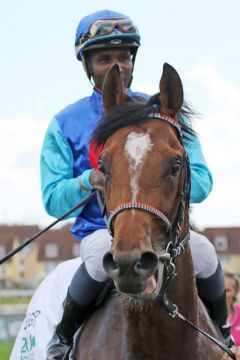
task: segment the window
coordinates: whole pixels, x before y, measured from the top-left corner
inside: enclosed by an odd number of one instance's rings
[[[6,253],[6,251],[4,246],[0,246],[0,258],[2,258]]]
[[[72,245],[72,253],[73,257],[79,257],[80,255],[80,244],[78,243],[76,243]]]
[[[59,246],[56,244],[50,243],[45,246],[45,257],[48,258],[54,258],[58,257],[59,253]]]
[[[219,257],[220,261],[223,266],[226,265],[228,265],[228,267],[231,262],[231,260],[232,260],[230,255],[221,255],[223,254],[219,255]]]
[[[44,267],[44,275],[46,275],[53,271],[56,267],[58,264],[58,262],[52,261],[46,261],[46,263],[45,261],[43,265]]]
[[[217,251],[226,251],[228,248],[228,240],[226,236],[224,235],[219,235],[214,238],[214,245]]]

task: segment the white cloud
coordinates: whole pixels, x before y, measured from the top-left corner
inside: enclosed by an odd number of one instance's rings
[[[192,90],[197,104],[204,104],[205,113],[202,119],[197,122],[197,128],[206,158],[214,177],[214,188],[212,193],[206,201],[200,205],[196,205],[193,214],[194,221],[201,226],[208,225],[226,225],[230,226],[235,225],[239,225],[240,203],[239,205],[240,195],[239,187],[240,179],[240,165],[239,161],[240,147],[239,137],[240,129],[240,88],[222,77],[214,66],[198,66],[188,72],[187,77],[192,84]]]
[[[194,123],[194,127],[199,135],[205,156],[213,175],[214,183],[213,191],[205,201],[201,204],[197,204],[193,206],[192,217],[194,221],[199,227],[212,226],[228,226],[239,225],[240,221],[240,189],[239,185],[240,181],[240,164],[239,160],[240,148],[239,133],[240,135],[240,88],[233,83],[225,79],[219,72],[217,68],[211,65],[197,66],[188,71],[185,77],[188,84],[188,91],[191,96],[191,102],[196,105],[198,110],[204,109],[203,116]],[[158,91],[157,87],[153,84],[149,84],[141,85],[133,83],[134,90],[153,94]]]
[[[192,82],[196,82],[198,89],[198,93],[197,95],[205,105],[204,106],[209,110],[209,114],[205,115],[203,119],[197,122],[197,129],[200,134],[202,143],[204,144],[204,148],[208,153],[208,158],[212,163],[215,170],[220,172],[229,171],[235,171],[238,166],[240,119],[240,89],[233,84],[221,78],[215,67],[198,67],[190,71],[188,75]]]
[[[41,221],[41,217],[45,215],[41,202],[39,171],[39,165],[40,151],[47,124],[43,122],[37,121],[35,119],[19,117],[0,118],[0,162],[1,166],[0,187],[0,196],[1,200],[0,213],[0,222],[17,223],[32,223]]]
[[[159,90],[157,86],[157,82],[155,85],[151,83],[148,83],[141,85],[134,82],[133,81],[132,87],[133,91],[145,93],[151,95],[152,95],[158,92]]]
[[[186,75],[186,79],[190,86],[191,100],[199,109],[204,108],[203,119],[198,120],[196,125],[207,161],[213,173],[214,181],[214,188],[209,198],[201,204],[195,205],[192,216],[196,224],[202,227],[220,225],[224,226],[239,225],[240,203],[240,192],[239,188],[240,178],[239,146],[240,120],[240,88],[224,79],[213,66],[199,66],[190,70]],[[46,225],[50,223],[53,219],[46,215],[41,199],[40,187],[39,160],[41,147],[44,134],[49,122],[39,119],[20,117],[0,118],[0,197],[1,201],[0,212],[0,222],[17,223],[35,223]],[[153,94],[157,92],[157,87],[153,84],[146,84],[142,86],[134,83],[133,88],[138,91]],[[45,104],[39,101],[39,108]]]
[[[38,167],[39,157],[41,146],[43,140],[44,132],[46,128],[46,124],[40,122],[33,119],[23,118],[2,118],[0,122],[0,152],[1,174],[1,181],[8,179],[13,182],[18,181],[21,176],[26,178],[26,174],[31,177]]]
[[[223,100],[227,102],[226,106],[230,104],[235,106],[239,100],[240,96],[240,89],[235,85],[229,81],[221,77],[216,67],[209,65],[207,66],[198,66],[190,70],[187,75],[190,80],[196,81],[196,80],[200,82],[200,85],[204,86],[206,91],[205,95],[207,95],[210,101]]]
[[[37,110],[41,111],[46,109],[48,105],[49,105],[47,100],[44,98],[38,98],[37,100],[36,98],[35,104],[34,104]]]

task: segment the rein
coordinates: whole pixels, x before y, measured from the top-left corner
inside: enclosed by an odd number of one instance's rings
[[[193,323],[182,314],[179,311],[177,305],[173,304],[167,297],[165,291],[165,287],[163,292],[161,288],[161,290],[158,299],[161,303],[165,309],[172,318],[177,318],[184,322],[189,326],[199,332],[217,345],[225,352],[229,355],[229,357],[235,360],[237,360],[235,356],[229,348],[221,341],[215,338],[206,332],[201,329]]]
[[[166,251],[167,252],[160,257],[160,261],[164,261],[164,274],[165,279],[161,287],[160,292],[157,298],[158,301],[162,304],[164,308],[173,319],[177,318],[184,322],[189,326],[203,335],[220,347],[222,350],[228,354],[230,358],[236,360],[235,356],[230,349],[226,346],[224,342],[220,341],[198,327],[182,314],[179,311],[177,305],[172,303],[168,298],[166,294],[166,290],[172,283],[177,275],[175,271],[174,259],[179,256],[183,254],[186,245],[190,239],[190,234],[188,233],[186,237],[180,242],[178,246],[174,248],[172,242],[170,241],[167,246]]]

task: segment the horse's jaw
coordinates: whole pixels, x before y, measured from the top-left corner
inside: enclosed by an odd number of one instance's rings
[[[163,263],[159,261],[158,267],[156,272],[147,279],[141,280],[143,281],[138,281],[138,284],[134,283],[134,285],[130,280],[127,284],[125,283],[124,285],[119,281],[115,279],[114,282],[117,290],[121,293],[131,297],[132,298],[136,300],[147,300],[151,301],[155,300],[158,296],[160,292],[163,280],[164,263],[163,265]]]
[[[160,292],[163,281],[164,264],[163,263],[159,261],[159,263],[157,271],[149,278],[148,285],[144,291],[141,294],[137,295],[140,298],[144,300],[155,300],[158,296]]]

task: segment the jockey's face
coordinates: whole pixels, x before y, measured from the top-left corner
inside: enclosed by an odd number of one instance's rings
[[[120,49],[112,49],[94,50],[89,53],[88,60],[88,68],[92,77],[97,88],[102,89],[104,77],[108,71],[114,64],[118,64],[119,66],[124,88],[126,90],[131,79],[132,72],[133,66],[131,54],[129,48],[122,48]]]

